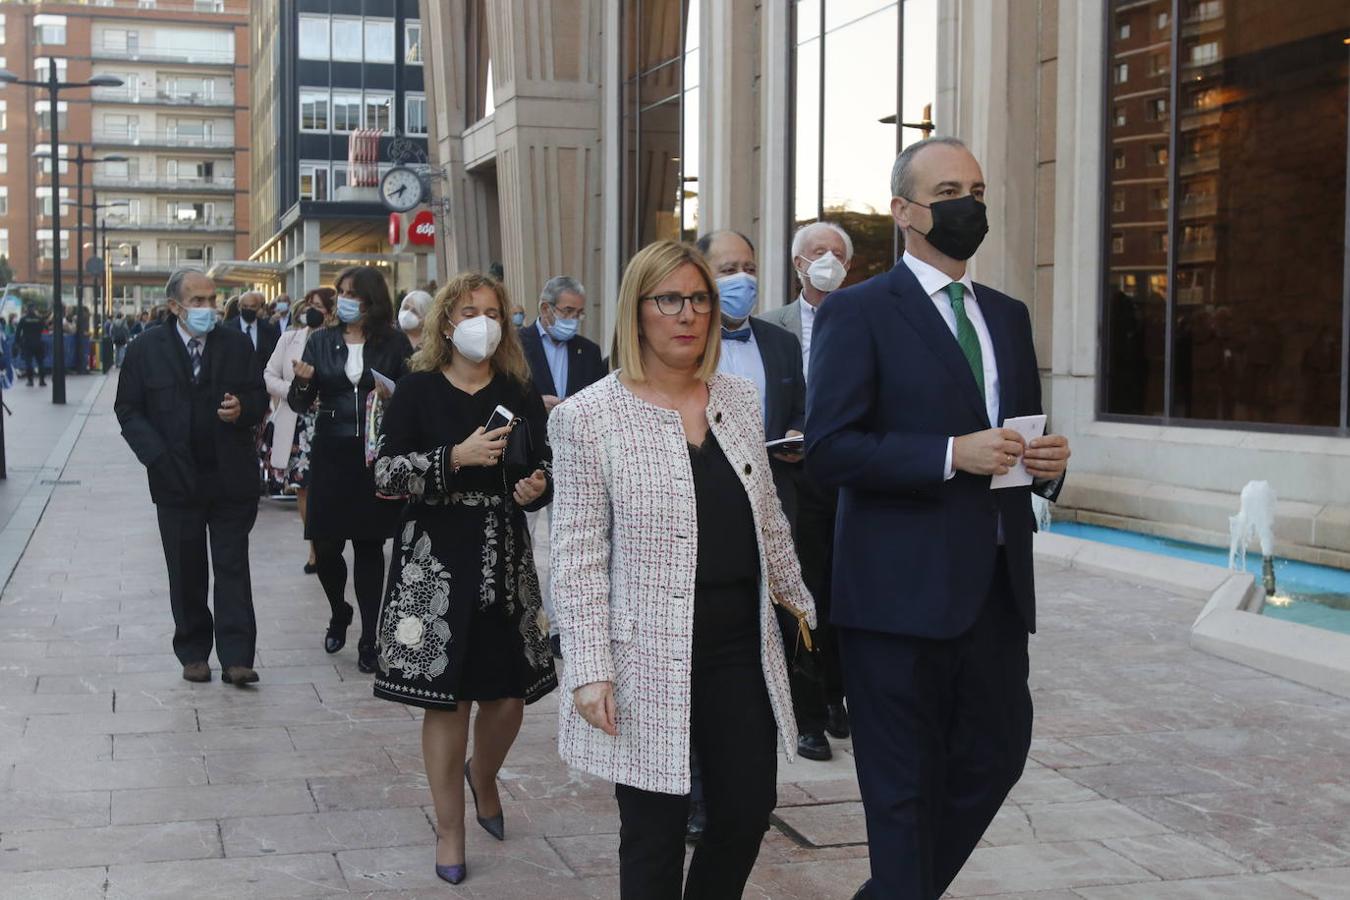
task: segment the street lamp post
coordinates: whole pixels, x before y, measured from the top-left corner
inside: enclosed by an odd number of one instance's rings
[[[62,88],[78,88],[104,86],[122,86],[123,80],[109,76],[96,76],[85,82],[63,82],[59,80],[56,58],[51,56],[48,60],[48,76],[45,81],[23,80],[6,70],[0,69],[0,82],[47,89],[49,102],[49,124],[50,144],[53,160],[51,179],[52,194],[53,280],[53,340],[52,403],[65,405],[66,399],[61,263],[60,192],[59,141],[59,93]]]

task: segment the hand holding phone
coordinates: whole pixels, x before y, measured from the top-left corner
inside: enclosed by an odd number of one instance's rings
[[[453,448],[453,462],[456,467],[471,466],[494,466],[499,463],[505,450],[510,430],[509,426],[501,426],[490,430],[480,427],[471,435]]]

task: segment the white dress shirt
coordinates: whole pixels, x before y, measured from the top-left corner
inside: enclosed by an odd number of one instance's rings
[[[570,342],[561,342],[554,339],[543,325],[541,320],[536,319],[535,325],[540,336],[542,346],[554,384],[555,394],[560,400],[566,399],[568,395],[567,387],[569,375],[569,352]]]
[[[980,343],[984,377],[985,406],[991,426],[1000,426],[999,375],[992,340],[978,303],[968,271],[959,281],[964,287],[965,310]],[[938,269],[906,252],[902,258],[932,301],[955,339],[957,329],[956,314],[946,290],[953,280]],[[949,437],[946,454],[945,479],[954,477],[953,455],[954,437]]]
[[[767,414],[766,377],[761,353],[752,328],[749,341],[722,340],[718,369],[719,373],[739,376],[750,380],[756,387],[760,402],[762,417],[767,428]],[[748,321],[742,323],[740,327],[749,327]]]
[[[257,323],[256,319],[253,323],[246,322],[241,316],[238,320],[242,331],[249,337],[255,350],[257,349],[257,343],[258,339],[257,330]]]
[[[813,305],[803,296],[799,294],[798,298],[800,302],[799,306],[800,312],[804,379],[809,379],[809,370],[810,350],[815,318],[818,311],[817,307]]]

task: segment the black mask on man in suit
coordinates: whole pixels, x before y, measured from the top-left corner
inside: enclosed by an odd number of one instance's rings
[[[931,210],[932,226],[927,234],[920,232],[935,249],[952,259],[967,260],[976,252],[988,230],[986,205],[973,195],[940,201],[929,205],[907,198],[911,202]]]
[[[248,308],[245,308],[240,310],[240,315],[244,322],[251,324],[256,320],[258,314],[256,310]]]

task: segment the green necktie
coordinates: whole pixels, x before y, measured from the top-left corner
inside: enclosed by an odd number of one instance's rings
[[[951,282],[945,289],[951,301],[956,320],[956,337],[959,345],[969,364],[982,398],[985,391],[982,352],[978,336],[966,312],[964,296],[964,285],[959,282]]]

